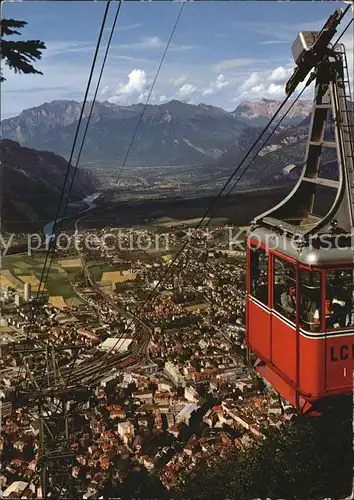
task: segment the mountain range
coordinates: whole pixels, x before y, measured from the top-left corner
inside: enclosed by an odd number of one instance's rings
[[[240,176],[248,163],[247,175],[242,176],[239,187],[270,187],[280,183],[284,184],[293,183],[300,175],[303,165],[308,137],[308,132],[311,115],[307,115],[299,124],[284,126],[274,130],[271,135],[267,132],[241,167]],[[237,165],[242,161],[252,145],[258,139],[264,128],[256,127],[247,127],[241,133],[232,147],[227,150],[220,158],[217,163],[220,170],[228,173],[234,170]],[[331,177],[336,169],[337,155],[335,148],[324,148],[321,153],[321,162],[322,174]],[[329,122],[325,129],[324,140],[329,142],[336,141]],[[348,103],[350,116],[353,116],[354,103]],[[261,146],[266,140],[266,145],[262,148]],[[259,154],[255,156],[258,150]]]
[[[282,101],[278,100],[262,99],[260,100],[252,101],[248,100],[241,102],[232,113],[234,117],[242,120],[252,126],[266,126],[269,121],[275,114]],[[283,121],[283,125],[295,125],[302,122],[303,119],[308,116],[311,111],[313,103],[307,100],[299,100],[290,111],[289,109],[293,102],[289,100],[285,104],[282,110],[282,114],[289,110],[289,115],[285,116]]]
[[[281,102],[264,99],[260,101],[244,101],[232,112],[202,104],[194,105],[173,101],[166,104],[146,107],[127,166],[166,166],[181,165],[198,167],[187,171],[201,172],[208,183],[216,189],[234,170],[263,131],[264,123],[268,123]],[[69,155],[81,110],[81,104],[74,101],[55,101],[24,111],[18,116],[3,121],[0,148],[2,163],[2,201],[1,216],[7,227],[24,221],[38,226],[54,217],[66,168]],[[305,152],[312,101],[298,101],[291,111],[291,117],[272,133],[268,141],[269,130],[240,170],[242,176],[243,169],[266,139],[267,143],[253,161],[239,184],[241,188],[261,188],[293,184],[300,174]],[[125,107],[105,102],[97,102],[94,107],[87,140],[83,152],[83,160],[76,174],[70,201],[76,201],[97,191],[100,183],[84,165],[95,160],[100,162],[102,167],[122,161],[128,148],[144,107],[140,104]],[[326,147],[321,158],[330,177],[335,166],[335,150]],[[89,112],[88,105],[84,111],[84,126]],[[332,138],[329,127],[326,131],[326,139]],[[71,168],[69,182],[74,173]]]
[[[95,102],[81,159],[83,164],[94,161],[99,162],[103,165],[121,163],[125,158],[138,123],[139,127],[129,154],[126,164],[138,166],[196,165],[211,164],[220,158],[234,145],[235,141],[245,129],[262,126],[267,123],[281,101],[264,99],[260,101],[244,101],[231,113],[220,108],[203,104],[193,105],[174,100],[160,105],[147,105],[139,104],[128,106],[121,106],[107,102]],[[80,102],[58,100],[25,110],[18,116],[2,121],[2,138],[16,141],[26,147],[48,150],[65,157],[69,157],[82,106]],[[312,101],[298,101],[284,125],[289,126],[299,124],[311,110]],[[91,104],[87,103],[84,110],[80,138],[86,125],[90,110]]]

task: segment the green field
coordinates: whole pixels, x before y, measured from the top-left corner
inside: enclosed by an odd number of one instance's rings
[[[50,274],[49,276],[46,285],[49,295],[58,296],[62,296],[64,299],[69,298],[76,296],[76,295],[73,289],[66,276],[60,279],[57,277],[53,278]]]
[[[166,217],[155,220],[153,225],[169,229],[176,228],[181,228],[179,229],[188,228],[193,228],[198,226],[201,222],[202,218],[187,219],[183,220],[173,219]],[[228,219],[223,217],[217,217],[212,219],[206,218],[202,221],[201,228],[202,228],[206,225],[209,227],[216,227],[226,223]]]
[[[45,261],[45,256],[35,257],[30,256],[26,255],[12,255],[6,256],[2,259],[2,269],[7,269],[14,274],[19,274],[18,269],[23,274],[30,274],[35,271],[40,270],[43,268]],[[55,269],[59,272],[62,272],[62,269],[58,263],[57,264],[57,259],[53,259],[51,265],[51,269]],[[50,258],[47,258],[47,265],[49,264]]]
[[[46,285],[49,295],[62,296],[65,298],[75,297],[76,295],[69,281],[73,278],[73,274],[82,268],[69,268],[69,273],[58,264],[58,259],[53,259],[51,263]],[[12,255],[10,256],[4,256],[2,263],[2,269],[7,269],[14,276],[29,275],[27,276],[33,275],[39,280],[41,279],[43,268],[45,261],[45,256],[38,256],[34,257],[25,255]],[[47,259],[47,270],[49,265],[50,259]]]
[[[88,265],[89,271],[91,275],[95,281],[101,281],[102,276],[104,272],[109,272],[120,271],[121,269],[119,266],[115,265],[108,265],[107,263],[103,262],[99,263],[95,262],[89,262]]]

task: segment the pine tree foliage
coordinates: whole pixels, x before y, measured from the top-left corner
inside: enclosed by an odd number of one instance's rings
[[[0,22],[0,26],[1,44],[0,48],[1,60],[4,60],[6,65],[16,73],[33,74],[44,74],[35,68],[31,63],[37,60],[40,60],[42,56],[42,51],[46,49],[44,42],[37,40],[18,41],[6,40],[3,39],[4,36],[21,35],[21,33],[17,30],[22,28],[27,24],[26,22],[12,19],[2,19]],[[6,80],[2,75],[2,71],[0,68],[0,81],[2,82]]]
[[[244,452],[236,451],[223,457],[219,457],[213,465],[200,464],[194,471],[186,474],[180,487],[172,493],[173,500],[208,500],[216,498],[222,500],[280,499],[295,500],[316,500],[345,498],[349,493],[352,486],[353,451],[352,446],[352,421],[323,417],[318,420],[300,418],[278,430],[274,428],[267,431],[265,441],[259,442]]]

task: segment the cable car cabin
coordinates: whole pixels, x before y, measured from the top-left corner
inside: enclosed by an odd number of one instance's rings
[[[348,111],[349,81],[344,47],[322,49],[318,54],[314,46],[310,57],[317,58],[315,94],[303,169],[295,186],[288,196],[276,206],[254,219],[247,236],[246,343],[250,358],[255,359],[254,367],[285,399],[305,413],[317,402],[329,397],[351,394],[353,390],[354,345],[354,224],[352,188],[354,184],[354,154],[352,114]],[[337,157],[329,169],[323,152],[332,147]]]
[[[287,400],[304,411],[310,408],[313,402],[328,396],[348,394],[352,393],[353,381],[352,371],[354,356],[354,283],[353,279],[354,267],[351,246],[341,249],[305,249],[299,258],[296,254],[296,250],[290,251],[290,239],[281,247],[272,248],[267,239],[269,235],[262,227],[250,234],[247,251],[248,255],[249,269],[247,284],[247,343],[250,348],[259,358],[256,364],[257,371]]]

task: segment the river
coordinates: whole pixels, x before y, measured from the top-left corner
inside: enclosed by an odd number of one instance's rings
[[[89,206],[88,208],[78,213],[78,217],[82,215],[96,207],[95,201],[101,196],[101,193],[96,193],[82,199],[79,203],[83,203]],[[55,223],[55,219],[46,224],[43,228],[43,232],[46,238],[46,243],[52,239],[55,235],[53,232],[54,225]],[[58,219],[57,223],[61,221],[66,220],[72,219],[73,216],[69,216],[67,217],[63,217]]]

